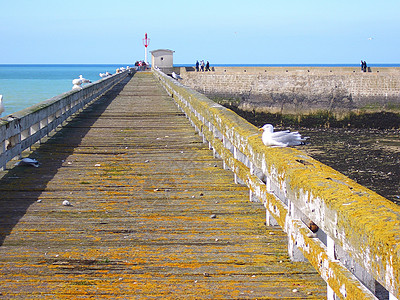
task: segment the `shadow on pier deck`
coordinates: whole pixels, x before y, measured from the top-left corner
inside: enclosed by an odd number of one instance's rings
[[[161,299],[200,298],[264,298],[289,299],[326,298],[326,284],[309,264],[291,262],[288,256],[285,234],[278,227],[265,227],[265,210],[261,205],[248,202],[248,188],[234,184],[232,172],[222,169],[222,162],[213,158],[212,152],[194,131],[189,122],[150,73],[137,73],[132,79],[124,81],[32,151],[29,155],[42,163],[39,168],[20,166],[1,172],[0,187],[0,277],[0,298],[91,298],[130,299],[157,298]],[[62,206],[63,200],[68,200],[73,206]]]

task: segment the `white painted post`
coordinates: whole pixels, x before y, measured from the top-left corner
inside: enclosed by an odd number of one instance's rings
[[[47,127],[48,123],[48,119],[47,117],[43,119],[39,122],[39,129],[42,129]],[[47,128],[47,133],[49,132]],[[42,140],[41,138],[40,142],[40,144]]]
[[[235,159],[240,161],[240,153],[237,148],[233,146],[233,154]],[[239,178],[236,174],[235,172],[234,174],[234,182],[237,184],[245,184],[245,182]]]
[[[203,142],[203,143],[207,143],[207,140],[204,134],[202,134]]]
[[[301,250],[297,247],[296,242],[292,238],[293,234],[295,236],[295,240],[297,239],[296,231],[293,227],[292,220],[296,219],[301,220],[297,213],[297,209],[291,201],[289,199],[288,204],[288,212],[286,220],[286,228],[288,236],[288,252],[290,257],[292,261],[298,261],[296,262],[303,261],[301,262],[307,261]]]
[[[266,188],[268,193],[269,193],[273,192],[271,188],[271,180],[268,176],[266,179]]]
[[[210,122],[209,130],[213,133],[214,131],[214,127]],[[211,143],[209,140],[208,144],[209,150],[212,150],[213,148]]]
[[[269,210],[266,207],[266,226],[279,226],[279,225],[275,219],[271,214]]]
[[[267,207],[267,203],[265,203],[266,211],[266,225],[269,226],[277,226],[279,225],[275,219],[273,217]],[[268,193],[274,193],[273,189],[271,187],[271,181],[270,177],[266,177],[266,188]]]
[[[222,140],[224,148],[228,148],[228,144],[227,146],[228,143],[224,135],[222,139]],[[226,164],[225,160],[223,160],[223,168],[224,170],[228,170],[229,169]]]
[[[260,201],[258,197],[257,197],[255,193],[253,193],[250,189],[249,194],[249,198],[250,202],[259,203]]]
[[[329,236],[327,234],[327,251],[328,257],[332,259],[333,260],[335,260],[335,243],[333,239]],[[331,287],[327,284],[327,300],[335,300],[337,299],[336,295]]]
[[[232,149],[234,150],[233,153],[235,159],[237,159],[237,148],[235,147]],[[234,175],[234,180],[235,184],[236,184],[240,183],[238,182],[238,178],[235,172]]]
[[[261,202],[259,198],[257,197],[255,193],[253,193],[250,189],[249,192],[249,198],[250,202],[259,202],[257,203]],[[249,165],[250,173],[251,175],[255,175],[255,170],[254,165],[251,161],[250,163],[250,167]]]

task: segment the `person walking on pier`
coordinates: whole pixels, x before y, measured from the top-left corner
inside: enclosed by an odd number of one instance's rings
[[[361,70],[362,72],[366,72],[367,70],[367,65],[366,61],[361,60]]]
[[[209,65],[209,61],[207,61],[205,69],[205,71],[210,71]]]
[[[195,67],[196,68],[196,72],[200,71],[199,70],[199,62],[197,59]]]
[[[204,72],[204,67],[205,65],[204,60],[201,60],[200,64],[201,68],[201,71]]]

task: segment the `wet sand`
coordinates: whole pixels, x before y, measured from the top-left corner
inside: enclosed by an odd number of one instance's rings
[[[309,137],[306,145],[298,147],[310,156],[331,167],[364,186],[376,192],[396,204],[400,205],[400,129],[377,129],[372,127],[384,124],[383,128],[387,128],[388,122],[397,128],[394,121],[387,119],[385,115],[377,115],[375,119],[366,119],[362,123],[358,124],[360,128],[318,127],[279,127],[276,123],[284,123],[281,116],[276,116],[275,120],[273,115],[239,110],[236,106],[222,102],[221,104],[237,113],[255,126],[260,127],[267,123],[273,124],[276,130],[280,130],[289,129],[293,131],[298,131],[304,136]],[[362,128],[370,125],[371,128]]]
[[[366,187],[385,197],[391,201],[400,205],[400,130],[357,129],[329,128],[330,129],[320,128],[316,129],[306,128],[296,129],[304,136],[310,137],[307,145],[298,147],[312,157],[333,168]]]

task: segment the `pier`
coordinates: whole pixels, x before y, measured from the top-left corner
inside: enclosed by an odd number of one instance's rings
[[[265,226],[265,209],[249,202],[247,187],[233,183],[233,173],[223,169],[221,160],[213,159],[213,154],[194,131],[189,122],[156,80],[151,73],[138,73],[131,79],[127,78],[40,144],[34,146],[30,155],[41,163],[40,167],[18,166],[3,172],[0,186],[2,243],[0,250],[1,298],[62,298],[87,297],[124,299],[231,298],[322,298],[325,291],[325,284],[310,264],[291,262],[287,254],[285,234],[280,228]],[[72,206],[62,206],[63,200],[68,200]]]
[[[0,124],[1,141],[0,164],[4,169],[1,173],[0,186],[1,245],[0,250],[1,298],[89,298],[132,299],[154,298],[171,299],[188,298],[325,299],[377,299],[374,294],[378,284],[392,300],[399,296],[399,208],[383,198],[294,149],[267,148],[262,143],[257,129],[236,115],[198,93],[183,86],[162,72],[138,72],[132,77],[122,74],[95,84],[78,92],[71,93],[41,109],[51,111],[44,114],[38,109]],[[14,166],[16,155],[28,156],[40,161],[40,167]],[[311,220],[321,229],[314,236],[306,225]],[[62,205],[66,199],[70,205]]]

